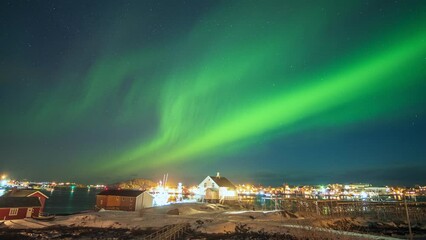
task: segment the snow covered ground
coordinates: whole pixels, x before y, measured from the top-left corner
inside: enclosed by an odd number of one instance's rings
[[[309,217],[305,217],[292,213],[280,211],[243,211],[240,209],[218,204],[192,203],[174,204],[166,206],[150,208],[145,209],[139,212],[107,211],[92,212],[66,216],[57,216],[55,220],[46,222],[29,219],[5,221],[4,225],[9,228],[22,229],[30,229],[56,226],[81,227],[117,228],[138,229],[158,229],[166,225],[181,223],[189,223],[194,230],[204,233],[213,234],[231,232],[235,231],[237,226],[241,226],[252,231],[259,231],[296,234],[307,233],[325,234],[331,236],[341,236],[347,239],[398,239],[396,238],[356,233],[351,232],[347,229],[331,230],[326,227],[334,223],[337,219],[313,219]],[[366,225],[365,220],[361,219],[352,219],[351,221],[361,226]]]

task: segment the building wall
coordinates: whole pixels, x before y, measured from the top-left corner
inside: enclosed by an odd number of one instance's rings
[[[99,209],[103,208],[107,210],[113,210],[132,211],[136,211],[153,206],[154,197],[147,192],[145,192],[140,195],[136,197],[114,196],[96,195],[96,208]]]
[[[140,195],[135,198],[135,210],[138,211],[142,209],[143,207],[143,194]]]
[[[115,196],[111,195],[107,196],[103,195],[97,195],[96,198],[96,208],[99,209],[104,208],[102,209],[111,210],[134,211],[135,211],[135,204],[136,198],[134,197]]]
[[[118,196],[108,195],[107,198],[106,205],[106,209],[115,210],[119,210],[121,205],[121,200],[120,196]]]
[[[19,208],[18,211],[17,215],[11,216],[9,216],[10,210],[10,208],[1,208],[0,211],[0,220],[7,220],[22,219],[26,218],[26,216],[28,209],[27,207],[23,208]],[[35,207],[37,208],[33,208],[33,216],[38,216],[40,212],[40,207]]]
[[[135,210],[137,211],[142,209],[145,208],[153,207],[154,200],[154,196],[147,192],[144,192],[136,198],[135,206]]]
[[[210,188],[207,188],[205,193],[205,197],[203,197],[207,200],[218,200],[219,198],[219,194],[218,190]]]
[[[105,210],[106,206],[107,196],[99,195],[97,195],[96,198],[96,208],[99,209],[104,208]]]
[[[41,204],[41,211],[43,212],[45,206],[46,198],[46,197],[38,192],[35,193],[30,195],[29,197],[38,197]]]
[[[41,208],[33,208],[33,215],[31,216],[39,216],[39,214],[43,212]]]
[[[211,189],[219,190],[219,186],[208,176],[198,185],[198,194],[202,197],[204,198],[206,195],[206,190],[210,188]]]
[[[135,197],[121,197],[121,199],[120,210],[129,211],[135,211]]]
[[[144,192],[142,195],[142,200],[143,198],[142,204],[142,208],[146,208],[153,207],[154,197],[155,196],[153,196],[149,193],[148,192]]]

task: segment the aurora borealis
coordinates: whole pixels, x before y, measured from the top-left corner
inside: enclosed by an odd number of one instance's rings
[[[202,177],[219,171],[235,180],[277,185],[287,181],[294,184],[333,182],[358,182],[416,184],[425,182],[426,156],[426,4],[421,1],[263,1],[3,1],[0,8],[1,39],[0,84],[1,143],[0,168],[19,177],[52,180],[60,178],[81,181],[115,181],[135,177],[156,178],[165,173],[195,183]]]

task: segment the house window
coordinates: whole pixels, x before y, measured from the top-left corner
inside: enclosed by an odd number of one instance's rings
[[[9,212],[9,216],[16,216],[18,213],[18,208],[11,208]]]
[[[206,188],[207,187],[207,183],[204,183],[204,187]]]
[[[211,187],[214,188],[214,184],[213,182]]]

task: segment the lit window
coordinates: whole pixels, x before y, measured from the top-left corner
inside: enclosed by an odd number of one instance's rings
[[[11,216],[16,216],[18,213],[18,208],[11,208],[9,214]]]

